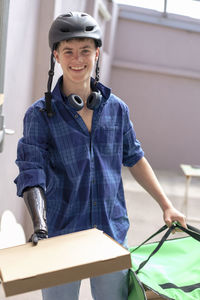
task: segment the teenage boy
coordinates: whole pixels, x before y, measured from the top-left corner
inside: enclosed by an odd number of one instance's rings
[[[185,217],[175,209],[161,188],[149,164],[145,158],[140,144],[136,137],[129,115],[128,108],[125,103],[113,94],[110,89],[99,82],[99,56],[102,43],[101,31],[95,20],[86,13],[72,12],[58,17],[53,23],[49,32],[49,44],[52,52],[51,57],[51,68],[49,72],[48,90],[44,98],[34,103],[28,110],[24,119],[24,135],[19,141],[17,162],[20,172],[16,181],[19,196],[23,196],[33,221],[34,229],[32,241],[36,243],[40,239],[87,229],[94,227],[102,230],[123,245],[125,245],[129,222],[127,214],[121,176],[121,170],[122,164],[130,169],[132,175],[158,203],[162,210],[165,223],[170,226],[173,221],[178,221],[185,227]],[[128,298],[127,279],[127,270],[91,278],[91,288],[93,298],[99,300],[124,300]],[[69,284],[42,290],[44,300],[60,300],[65,299],[74,300],[78,299],[80,282],[74,282]],[[51,88],[55,59],[61,66],[63,73],[51,94]],[[96,65],[96,71],[95,80],[91,76]]]

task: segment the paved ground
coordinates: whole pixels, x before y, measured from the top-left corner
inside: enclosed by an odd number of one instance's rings
[[[123,175],[124,186],[130,222],[130,229],[128,235],[129,246],[136,245],[141,242],[164,224],[162,218],[162,213],[159,207],[151,197],[134,181],[128,171],[124,168]],[[183,204],[185,184],[185,179],[181,172],[176,173],[172,172],[161,171],[156,173],[162,186],[169,197],[176,207],[176,208],[181,209]],[[189,209],[189,215],[196,217],[199,217],[200,205],[200,181],[196,179],[193,179],[190,186],[189,195],[190,202]],[[42,300],[40,291],[33,292],[11,297],[5,298],[3,292],[2,287],[0,287],[0,300],[6,299],[19,300]],[[89,287],[89,280],[83,280],[81,287],[80,300],[92,300]],[[200,228],[200,222],[198,223],[191,223],[191,224]]]

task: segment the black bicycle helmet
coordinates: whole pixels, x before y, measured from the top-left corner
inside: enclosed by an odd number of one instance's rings
[[[101,30],[94,18],[86,13],[80,12],[69,12],[69,13],[58,16],[52,24],[52,25],[49,32],[49,45],[52,51],[54,49],[55,45],[61,41],[66,40],[68,40],[74,38],[91,38],[95,40],[97,46],[100,47],[102,46],[101,34]]]

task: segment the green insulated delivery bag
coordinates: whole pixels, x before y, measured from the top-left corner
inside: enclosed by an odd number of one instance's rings
[[[139,246],[130,248],[132,263],[132,268],[129,272],[129,296],[128,300],[145,300],[147,299],[145,294],[144,287],[155,292],[157,294],[164,299],[179,300],[200,300],[200,230],[187,224],[187,229],[176,223],[175,223],[169,228],[165,225]],[[178,228],[188,234],[188,236],[169,240],[167,238],[173,230]],[[145,245],[149,240],[166,229],[167,231],[159,242],[154,242]]]

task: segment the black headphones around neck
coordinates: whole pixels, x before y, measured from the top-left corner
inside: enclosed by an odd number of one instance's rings
[[[98,108],[101,102],[101,96],[102,98],[100,91],[96,90],[98,91],[92,91],[92,92],[88,97],[86,103],[87,108],[91,110],[94,110]],[[84,102],[81,97],[75,94],[70,94],[67,98],[68,102],[70,105],[72,107],[77,111],[81,110],[84,106]]]

